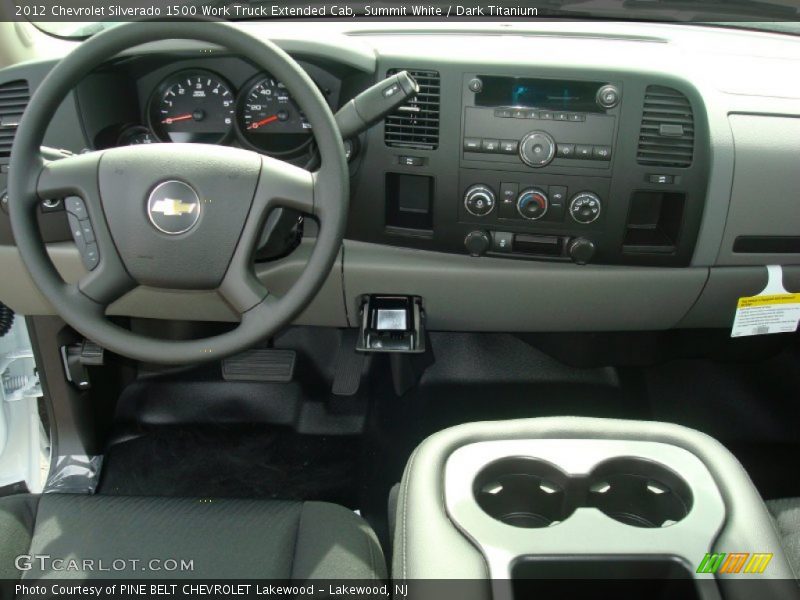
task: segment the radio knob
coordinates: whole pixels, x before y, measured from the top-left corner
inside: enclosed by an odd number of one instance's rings
[[[476,217],[482,217],[491,213],[495,206],[495,196],[493,191],[488,186],[481,184],[476,184],[467,189],[464,199],[464,205],[467,212]]]
[[[580,192],[573,197],[569,205],[569,213],[574,221],[581,224],[588,224],[594,222],[599,218],[602,208],[602,204],[600,198],[595,194],[591,192]]]
[[[519,154],[522,161],[526,164],[532,167],[537,168],[545,166],[553,160],[556,150],[556,143],[550,134],[543,131],[534,131],[525,135],[522,139],[519,145]]]
[[[489,250],[491,243],[491,239],[488,233],[484,231],[477,230],[468,233],[464,241],[465,246],[468,252],[472,256],[480,256],[484,254]]]
[[[519,195],[517,201],[517,212],[524,218],[530,220],[537,220],[543,217],[546,213],[549,207],[549,201],[547,195],[541,189],[535,188],[529,188],[522,191]]]

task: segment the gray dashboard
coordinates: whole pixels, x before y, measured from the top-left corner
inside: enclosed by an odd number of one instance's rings
[[[688,26],[582,23],[460,26],[433,24],[423,32],[404,26],[324,24],[325,30],[298,24],[277,29],[269,23],[255,26],[303,61],[323,63],[345,82],[342,99],[397,68],[439,72],[442,104],[438,144],[433,149],[387,147],[385,124],[378,124],[361,139],[361,153],[353,165],[351,214],[344,249],[319,297],[299,319],[304,324],[355,326],[358,298],[365,293],[397,293],[423,296],[430,328],[459,330],[562,331],[729,327],[738,297],[758,293],[767,284],[766,264],[784,264],[784,285],[788,291],[800,291],[800,204],[799,184],[800,85],[789,74],[800,68],[800,41],[784,36]],[[465,188],[497,172],[521,174],[521,185],[559,185],[559,178],[577,178],[579,188],[590,177],[604,181],[613,203],[622,203],[616,217],[624,228],[630,192],[659,189],[643,183],[648,167],[636,172],[636,184],[631,184],[645,88],[656,84],[677,90],[690,100],[695,122],[695,161],[682,217],[683,229],[668,260],[662,252],[640,261],[615,253],[623,238],[610,234],[611,222],[601,222],[596,239],[601,264],[575,265],[563,256],[469,256],[463,245],[464,233],[482,229],[493,236],[503,222],[474,219],[460,209]],[[607,173],[553,165],[533,171],[462,153],[470,95],[464,85],[480,74],[621,83],[623,94],[614,131],[612,166]],[[432,177],[430,227],[395,227],[387,222],[387,174]],[[0,271],[14,278],[14,286],[3,285],[1,300],[21,313],[41,314],[53,312],[27,277],[12,242],[6,215],[0,212]],[[73,98],[62,106],[48,133],[48,144],[78,152],[93,143]],[[81,272],[80,258],[63,235],[63,215],[43,213],[42,227],[66,279],[74,280]],[[141,288],[112,307],[111,313],[167,318],[161,293]],[[232,314],[213,292],[189,298],[176,292],[170,296],[185,301],[190,319],[231,320]],[[284,290],[302,267],[304,246],[290,256],[258,267],[261,278]],[[571,238],[584,234],[567,220],[563,224],[510,221],[501,226],[514,234]],[[45,60],[0,70],[0,84],[24,78],[33,89],[53,63]],[[209,53],[210,49],[176,42],[162,42],[137,49],[137,55]],[[402,163],[409,156],[422,159],[421,166]],[[498,189],[506,174],[491,181]],[[628,155],[631,165],[615,162]]]

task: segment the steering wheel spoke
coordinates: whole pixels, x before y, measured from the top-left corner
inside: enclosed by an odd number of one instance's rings
[[[99,195],[97,184],[98,169],[102,152],[94,152],[69,157],[53,161],[46,161],[40,157],[42,166],[35,186],[40,199],[53,199],[71,196],[77,196],[87,200],[91,198],[97,199]]]
[[[315,216],[315,177],[311,172],[283,161],[263,156],[258,188],[257,188],[251,213],[258,220],[263,220],[272,209],[279,207],[287,208]]]

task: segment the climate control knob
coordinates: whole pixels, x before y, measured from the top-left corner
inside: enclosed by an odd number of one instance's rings
[[[517,212],[524,218],[530,220],[537,220],[541,218],[546,214],[549,207],[549,201],[545,192],[538,188],[527,188],[520,193],[517,199]]]
[[[493,190],[484,184],[476,184],[468,188],[465,194],[464,201],[464,205],[467,212],[476,217],[482,217],[491,213],[495,206],[496,199]]]
[[[602,208],[602,203],[599,197],[595,194],[591,192],[580,192],[573,197],[569,205],[569,213],[574,221],[581,224],[588,224],[594,222],[599,218]]]
[[[556,143],[552,136],[546,132],[542,131],[534,131],[525,135],[520,142],[519,147],[519,154],[522,161],[528,165],[536,168],[543,167],[550,163],[555,156],[556,150]]]

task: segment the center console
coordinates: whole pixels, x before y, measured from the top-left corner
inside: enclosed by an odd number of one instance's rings
[[[709,167],[709,136],[705,109],[699,93],[688,83],[650,74],[605,71],[504,68],[495,65],[460,69],[453,65],[439,71],[410,70],[422,87],[419,96],[403,106],[370,134],[354,184],[353,208],[347,234],[350,239],[477,256],[527,260],[665,266],[689,265],[703,214]]]
[[[766,508],[740,464],[724,447],[701,433],[672,424],[580,418],[544,418],[467,424],[437,433],[426,441],[412,455],[401,483],[395,535],[394,576],[400,580],[439,579],[482,580],[461,592],[469,598],[513,598],[556,593],[570,597],[579,591],[601,597],[629,597],[734,598],[798,598],[798,587]],[[423,585],[416,597],[425,596]]]

